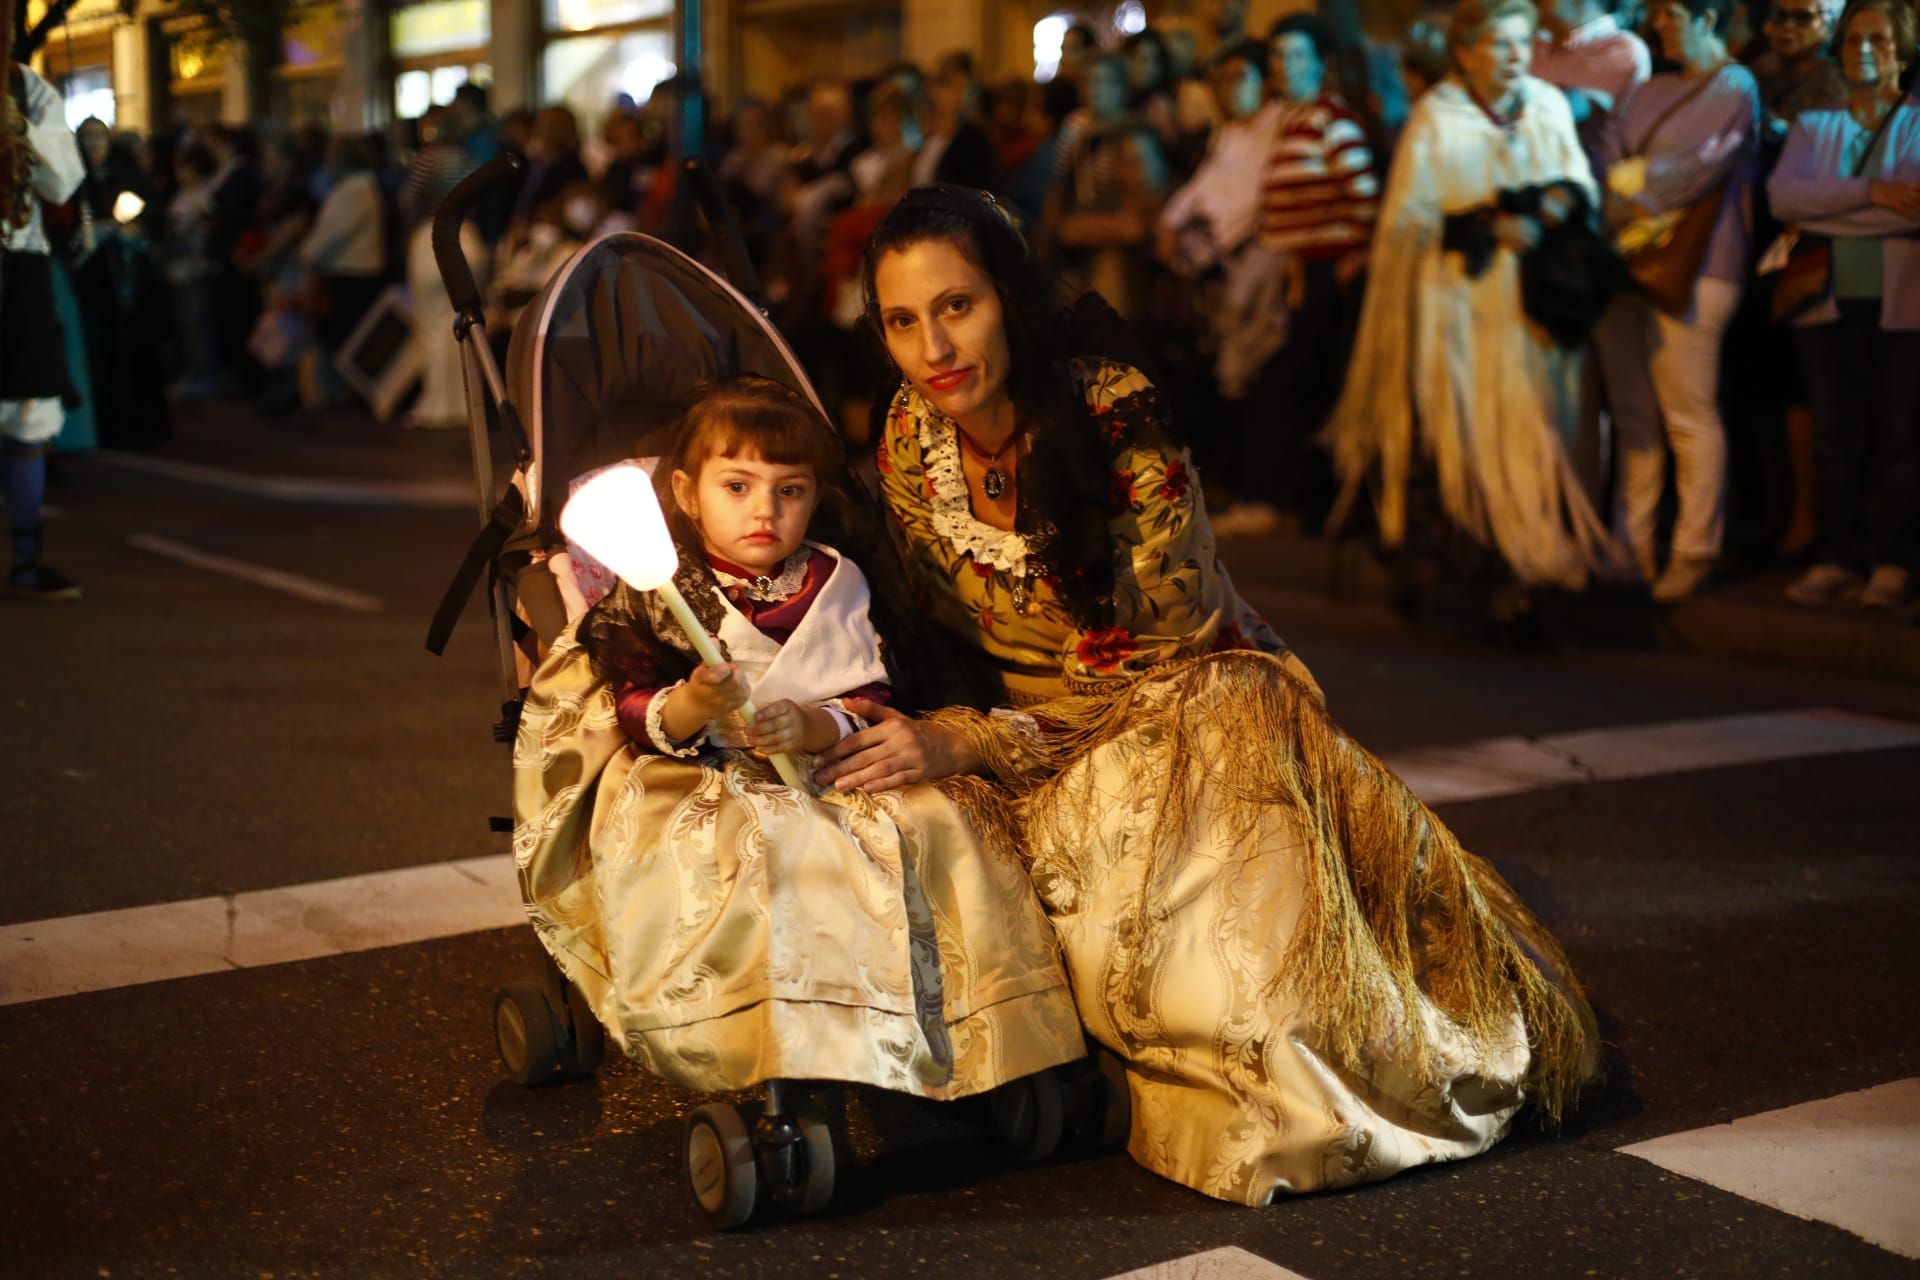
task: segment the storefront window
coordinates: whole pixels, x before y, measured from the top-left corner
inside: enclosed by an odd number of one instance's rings
[[[63,77],[64,107],[66,120],[70,128],[77,128],[80,123],[90,117],[97,118],[109,126],[116,124],[116,103],[110,67],[80,67]]]
[[[422,116],[433,106],[442,106],[451,102],[457,89],[470,81],[484,86],[491,85],[491,66],[485,62],[465,65],[446,65],[429,68],[416,68],[400,72],[395,79],[395,114],[398,119],[413,119]]]
[[[390,36],[391,51],[396,58],[411,58],[486,47],[490,39],[490,12],[486,0],[432,0],[395,9],[391,17]]]
[[[551,33],[592,31],[599,28],[662,19],[669,16],[673,8],[672,0],[543,0],[543,14],[546,30]]]
[[[545,100],[570,106],[585,133],[591,135],[621,94],[638,104],[646,101],[657,84],[675,74],[670,37],[665,30],[576,36],[549,40],[542,57],[543,86]]]

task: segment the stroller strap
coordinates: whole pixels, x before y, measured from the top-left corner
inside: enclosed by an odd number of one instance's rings
[[[456,624],[483,575],[494,565],[508,538],[521,527],[525,514],[524,499],[518,486],[510,486],[472,542],[442,597],[430,623],[426,641],[426,648],[437,656],[442,656]]]

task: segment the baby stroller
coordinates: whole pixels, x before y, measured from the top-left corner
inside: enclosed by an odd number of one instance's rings
[[[435,615],[427,646],[438,654],[467,600],[484,575],[500,666],[502,713],[495,740],[512,743],[529,681],[542,656],[585,608],[567,571],[544,555],[572,479],[608,464],[663,453],[663,439],[704,381],[749,371],[778,381],[820,405],[791,350],[744,293],[673,246],[632,232],[607,235],[581,248],[526,308],[511,337],[504,381],[479,328],[480,298],[458,243],[463,216],[489,188],[512,177],[521,162],[508,154],[475,173],[452,192],[434,220],[433,248],[455,310],[466,375],[470,435],[482,528]],[[739,1227],[765,1202],[803,1215],[823,1209],[834,1194],[836,1139],[829,1122],[805,1106],[806,1085],[769,1079],[756,1106],[713,1101],[692,1111],[685,1126],[684,1164],[697,1205],[720,1229]],[[1127,1090],[1116,1064],[1089,1060],[1002,1080],[986,1094],[989,1123],[1004,1144],[1025,1161],[1048,1158],[1068,1133],[1108,1145],[1126,1138]],[[606,1037],[592,1001],[548,953],[539,979],[501,988],[494,1004],[496,1041],[510,1079],[528,1086],[592,1077],[601,1062]],[[751,269],[710,178],[696,163],[686,172],[737,278],[751,282]],[[496,496],[488,423],[489,400],[497,410],[516,468],[502,494]],[[523,861],[522,895],[534,901]]]

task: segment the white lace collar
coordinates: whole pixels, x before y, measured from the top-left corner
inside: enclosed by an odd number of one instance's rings
[[[722,588],[741,588],[748,599],[762,603],[783,601],[797,593],[803,586],[812,550],[804,543],[784,561],[783,571],[777,576],[759,575],[751,577],[738,577],[721,569],[716,565],[708,564]]]
[[[1026,538],[1014,531],[998,529],[978,519],[972,512],[967,484],[962,465],[956,425],[909,385],[909,407],[917,416],[923,468],[931,491],[932,526],[937,534],[978,563],[1021,577],[1026,575],[1029,550]]]

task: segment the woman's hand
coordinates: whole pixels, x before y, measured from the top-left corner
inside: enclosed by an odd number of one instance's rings
[[[1920,219],[1920,182],[1896,181],[1875,181],[1870,183],[1869,192],[1871,202],[1875,205],[1892,211],[1904,217]]]
[[[857,788],[872,791],[887,790],[921,781],[930,781],[974,771],[982,763],[967,742],[953,731],[920,722],[898,710],[855,697],[844,702],[847,710],[873,724],[870,728],[843,738],[818,756],[814,777],[817,784],[839,792]]]
[[[784,699],[757,710],[753,723],[748,727],[747,738],[750,749],[762,757],[776,754],[822,750],[839,740],[839,727],[830,714],[820,708],[804,706]]]
[[[1542,232],[1539,220],[1524,215],[1502,214],[1496,218],[1493,230],[1498,241],[1517,255],[1524,255],[1538,245]]]

